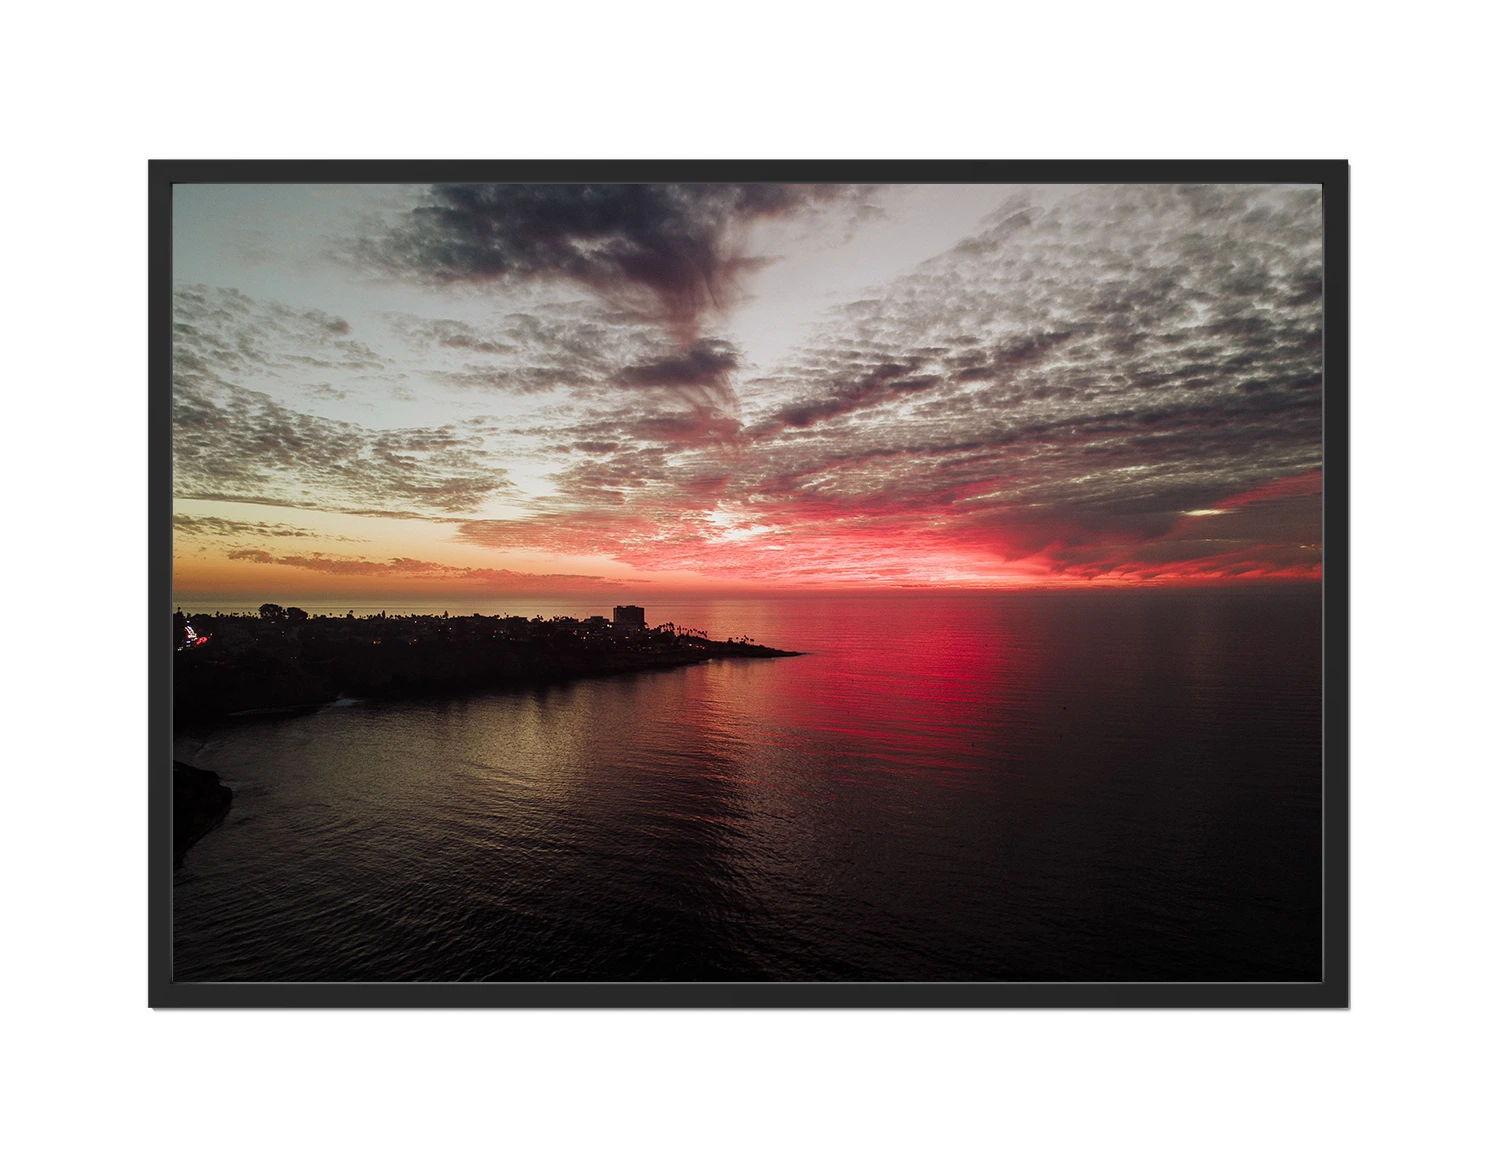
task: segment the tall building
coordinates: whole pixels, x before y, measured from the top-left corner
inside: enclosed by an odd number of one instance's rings
[[[613,610],[613,624],[619,628],[645,629],[644,608],[639,606],[616,606]]]

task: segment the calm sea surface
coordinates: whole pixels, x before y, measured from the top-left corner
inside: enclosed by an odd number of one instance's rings
[[[252,720],[178,736],[176,758],[217,771],[236,793],[228,819],[192,848],[174,883],[176,980],[1317,980],[1320,976],[1320,594],[1315,588],[941,593],[649,604],[646,617],[807,652],[805,658],[734,661],[462,699],[347,704],[296,717]]]

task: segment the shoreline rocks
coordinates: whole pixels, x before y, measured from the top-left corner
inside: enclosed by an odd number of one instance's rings
[[[173,834],[174,868],[180,867],[189,848],[220,823],[226,816],[232,803],[233,791],[221,782],[215,773],[174,760],[173,777]]]

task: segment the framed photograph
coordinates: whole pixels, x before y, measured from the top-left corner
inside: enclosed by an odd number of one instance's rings
[[[1339,1007],[1348,1006],[1348,169],[1346,162],[156,162],[150,163],[151,685],[149,1000],[153,1006]]]

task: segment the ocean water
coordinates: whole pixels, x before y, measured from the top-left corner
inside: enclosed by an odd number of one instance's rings
[[[178,735],[176,758],[216,771],[236,792],[229,818],[191,849],[174,883],[174,978],[187,981],[422,980],[1319,980],[1321,973],[1321,598],[1317,588],[1283,587],[899,594],[665,602],[648,606],[647,617],[806,652],[796,659],[744,660],[453,699],[345,704],[294,717],[251,719]]]

